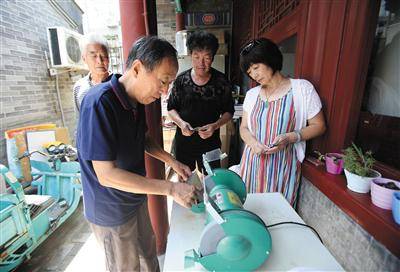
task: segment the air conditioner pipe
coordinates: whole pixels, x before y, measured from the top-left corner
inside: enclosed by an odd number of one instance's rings
[[[60,109],[61,115],[62,126],[65,127],[66,122],[65,121],[65,117],[61,101],[61,99],[59,87],[59,81],[58,74],[55,75],[56,81],[56,86],[57,98]]]
[[[53,72],[51,67],[49,58],[48,57],[47,51],[44,51],[45,55],[46,65],[49,72],[50,77],[51,76],[55,75],[56,83],[56,85],[57,101],[60,109],[61,115],[62,126],[65,127],[66,122],[65,121],[65,117],[62,105],[59,87],[59,82],[58,75],[60,74],[62,74],[55,70],[55,73]],[[68,71],[63,72],[66,73],[70,71]]]

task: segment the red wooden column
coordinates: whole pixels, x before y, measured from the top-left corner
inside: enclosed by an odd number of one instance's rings
[[[177,12],[176,15],[176,31],[180,31],[185,29],[185,24],[184,13],[182,12]]]
[[[146,35],[145,23],[143,13],[144,15],[144,6],[142,0],[119,0],[120,10],[121,24],[122,38],[123,52],[124,60],[126,61],[131,47],[136,40],[141,36]]]
[[[136,39],[147,34],[157,35],[156,24],[156,16],[155,1],[129,0],[119,0],[120,6],[123,52],[126,61],[130,49]],[[167,206],[167,200],[165,196],[148,195],[148,206],[153,229],[156,237],[157,253],[160,255],[165,253],[167,237],[169,229]],[[146,115],[148,131],[153,139],[163,146],[163,142],[161,122],[161,106],[159,100],[147,106],[146,107]],[[147,177],[161,179],[165,179],[165,168],[163,163],[151,157],[146,155],[146,167]],[[146,26],[148,30],[146,34]]]
[[[180,31],[185,29],[185,22],[184,15],[182,7],[182,4],[180,0],[176,1],[175,0],[175,5],[176,5],[175,9],[176,15],[176,31]]]

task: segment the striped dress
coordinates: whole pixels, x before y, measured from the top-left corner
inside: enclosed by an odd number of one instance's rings
[[[301,163],[297,160],[294,145],[290,144],[285,149],[281,150],[274,154],[266,155],[265,154],[259,155],[252,153],[250,147],[246,145],[242,157],[240,167],[240,174],[245,183],[249,193],[280,192],[292,206],[296,206],[297,192],[299,187],[301,168]],[[267,145],[273,143],[276,136],[286,133],[294,131],[295,125],[295,114],[293,98],[293,92],[291,89],[286,95],[279,99],[271,102],[263,101],[258,94],[255,105],[250,113],[250,118],[252,133],[256,138],[260,142]]]

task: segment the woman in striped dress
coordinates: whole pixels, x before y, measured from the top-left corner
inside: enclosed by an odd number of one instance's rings
[[[247,191],[251,193],[280,192],[292,206],[295,206],[301,175],[301,164],[305,155],[305,142],[324,133],[325,125],[320,99],[312,84],[306,80],[287,78],[281,74],[282,64],[282,55],[278,47],[270,40],[263,38],[251,41],[240,51],[240,65],[243,72],[260,84],[247,92],[243,106],[244,112],[240,129],[241,136],[246,145],[243,154],[240,165],[240,174],[246,185]]]

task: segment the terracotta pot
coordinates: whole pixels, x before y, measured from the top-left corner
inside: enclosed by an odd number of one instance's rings
[[[329,173],[334,174],[340,174],[343,172],[344,162],[343,158],[343,154],[337,153],[327,153],[325,156],[326,171]]]
[[[392,211],[393,217],[396,223],[400,225],[400,192],[394,192],[392,198]]]
[[[346,177],[347,183],[347,187],[351,190],[358,193],[367,193],[370,191],[371,185],[371,181],[376,178],[381,177],[380,173],[374,170],[370,171],[375,175],[372,177],[363,177],[350,172],[345,169],[344,169]]]
[[[399,188],[400,188],[400,182],[394,180],[383,178],[376,178],[372,180],[371,187],[371,193],[372,203],[377,206],[383,209],[390,210],[392,209],[392,205],[393,193],[397,191],[392,189],[386,188],[380,185],[392,182]]]

